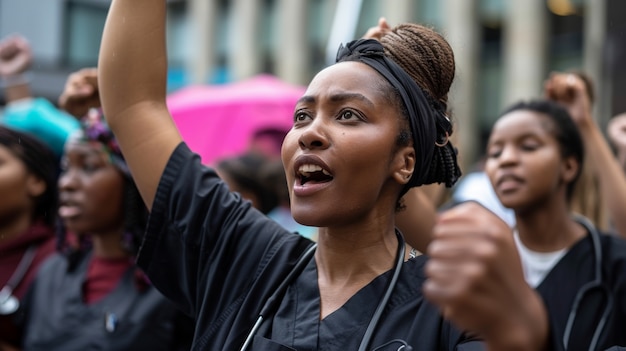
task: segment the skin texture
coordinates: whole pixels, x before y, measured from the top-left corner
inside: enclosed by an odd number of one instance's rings
[[[432,232],[435,224],[435,220],[437,211],[436,207],[441,203],[440,199],[443,186],[439,184],[433,184],[410,189],[403,197],[404,210],[396,212],[396,226],[402,232],[407,244],[407,252],[409,252],[411,246],[421,252],[425,252],[431,240]],[[375,39],[379,40],[385,35],[391,31],[391,27],[385,18],[381,17],[376,26],[369,28],[363,37],[366,39]]]
[[[28,82],[18,77],[22,74],[25,73],[32,63],[32,53],[30,45],[24,37],[17,35],[11,35],[0,41],[0,79],[4,79],[8,82],[14,82],[4,88],[4,92],[7,103],[25,98],[31,97],[31,94]]]
[[[34,199],[45,191],[46,187],[44,182],[36,176],[30,173],[24,163],[7,147],[0,145],[0,194],[2,194],[2,201],[0,201],[0,242],[10,239],[21,233],[31,225],[35,204]]]
[[[307,113],[295,112],[295,126],[285,139],[282,154],[290,189],[294,196],[293,214],[301,223],[321,225],[316,256],[321,302],[320,318],[335,310],[359,289],[381,273],[392,268],[397,242],[394,232],[395,206],[401,187],[413,170],[410,149],[396,147],[392,140],[399,128],[397,113],[382,106],[370,106],[356,94],[378,103],[384,94],[373,94],[371,85],[365,84],[376,75],[370,68],[353,62],[339,64],[320,73],[311,83],[305,95],[314,98],[299,102],[296,111],[304,109]],[[167,61],[165,46],[165,3],[146,0],[114,0],[109,11],[103,35],[99,59],[99,87],[105,115],[119,142],[145,203],[152,204],[160,177],[171,154],[181,140],[165,104]],[[546,318],[541,309],[539,299],[524,282],[514,245],[508,228],[504,228],[497,240],[504,249],[487,257],[476,254],[459,257],[440,256],[439,261],[450,264],[465,284],[460,287],[448,285],[447,272],[430,271],[430,280],[424,292],[445,311],[452,307],[454,320],[467,329],[481,331],[491,349],[516,349],[539,350],[546,339]],[[294,162],[302,155],[314,156],[314,160],[326,160],[334,183],[322,184],[314,191],[299,189]],[[463,260],[478,261],[488,274],[459,275],[466,272]],[[351,112],[341,113],[341,108],[364,112],[368,123],[359,121]],[[458,235],[452,235],[456,227],[443,227],[439,229],[440,236],[450,235],[457,244]],[[492,232],[495,228],[474,222],[477,233]],[[491,288],[486,295],[470,288],[475,284]],[[350,93],[351,99],[330,99],[337,93]],[[338,136],[349,138],[358,145],[345,145]],[[516,306],[520,313],[511,316],[509,306]],[[338,185],[364,193],[348,193]],[[364,179],[351,179],[370,171]],[[508,290],[502,291],[501,283],[505,283]],[[485,300],[490,300],[490,306],[484,306]],[[332,195],[331,189],[340,193]],[[479,307],[489,307],[485,312]],[[382,111],[391,115],[381,116]],[[354,133],[361,138],[347,135]]]
[[[578,127],[585,146],[585,158],[591,170],[599,185],[601,196],[607,207],[612,224],[619,235],[626,238],[626,218],[623,214],[626,207],[626,175],[593,117],[591,110],[591,103],[584,84],[582,80],[574,75],[559,73],[553,73],[544,85],[545,96],[563,105],[569,112]]]
[[[493,185],[497,195],[505,207],[511,208],[521,213],[534,210],[538,206],[545,202],[547,198],[558,197],[564,195],[564,184],[571,182],[579,166],[573,158],[562,160],[559,145],[550,130],[555,127],[544,115],[535,112],[519,110],[508,114],[499,119],[494,126],[487,147],[487,159],[485,165],[485,169]]]
[[[329,250],[318,250],[316,257],[320,270],[320,290],[322,294],[322,316],[327,315],[342,305],[352,295],[379,274],[391,268],[397,240],[393,231],[395,203],[402,185],[413,171],[415,151],[410,146],[392,152],[400,127],[398,111],[383,102],[383,97],[374,87],[379,75],[365,64],[350,62],[331,66],[318,74],[313,80],[295,108],[293,127],[284,140],[282,154],[291,200],[291,211],[295,219],[303,224],[321,227],[318,242]],[[303,187],[296,171],[300,162],[319,164],[331,174],[333,180],[321,183],[307,182]],[[347,250],[351,247],[358,252],[352,255],[353,264],[347,261],[345,253],[338,255],[339,249]]]
[[[618,160],[622,168],[626,173],[626,114],[621,114],[612,118],[607,127],[607,132],[609,139],[615,148],[616,150]]]
[[[548,333],[547,315],[541,299],[535,291],[526,284],[511,231],[507,224],[494,214],[475,202],[467,202],[442,213],[438,218],[427,254],[431,257],[426,265],[426,273],[429,278],[423,287],[425,296],[432,302],[439,306],[445,317],[451,320],[460,328],[474,333],[485,340],[488,350],[542,350],[546,348]]]
[[[59,107],[74,116],[78,118],[85,116],[90,108],[96,108],[101,106],[98,89],[97,68],[84,68],[69,75],[63,91],[58,100]]]
[[[503,205],[515,211],[521,240],[531,249],[542,252],[551,252],[571,246],[584,235],[583,229],[570,219],[568,202],[566,192],[567,185],[573,181],[581,166],[573,156],[562,158],[560,146],[553,133],[557,126],[543,114],[531,111],[518,110],[501,117],[494,126],[488,143],[485,169],[493,185],[497,195]],[[530,222],[531,228],[523,230]],[[561,229],[569,227],[569,231]],[[549,226],[551,232],[546,231]]]
[[[123,230],[123,195],[124,179],[118,169],[109,162],[108,157],[100,148],[100,143],[90,144],[71,140],[66,147],[65,157],[62,161],[63,173],[59,180],[60,204],[59,213],[68,231],[82,235],[91,235],[94,240],[94,249],[96,254],[111,257],[124,255],[120,242],[121,235]]]
[[[294,114],[294,126],[287,135],[283,144],[282,157],[292,202],[292,213],[295,219],[306,225],[324,226],[338,226],[370,218],[374,219],[388,214],[390,205],[396,201],[400,183],[394,180],[394,172],[403,171],[402,167],[411,167],[404,170],[407,175],[413,173],[414,153],[412,147],[405,147],[407,161],[399,154],[397,160],[391,152],[399,131],[399,117],[396,110],[385,104],[378,91],[373,87],[379,78],[375,71],[363,64],[350,62],[334,65],[318,74],[296,106]],[[301,188],[296,172],[298,157],[316,156],[332,175],[332,180],[321,191],[302,197],[295,189]],[[332,204],[340,201],[342,206],[319,208],[322,203]],[[398,175],[400,180],[404,181],[404,176]],[[390,165],[396,167],[389,170]]]

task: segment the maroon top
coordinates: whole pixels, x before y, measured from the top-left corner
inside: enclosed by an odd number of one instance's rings
[[[83,287],[83,299],[86,304],[90,304],[98,301],[105,296],[115,288],[125,273],[133,264],[133,259],[128,257],[112,259],[103,258],[94,256],[90,261],[86,278]]]

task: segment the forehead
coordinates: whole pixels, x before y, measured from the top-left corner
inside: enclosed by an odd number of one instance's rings
[[[372,100],[383,98],[382,90],[384,78],[372,68],[365,64],[358,62],[341,62],[328,67],[321,71],[316,75],[308,86],[304,96],[318,96],[331,95],[334,93],[349,92],[362,94]]]
[[[65,146],[65,151],[66,155],[79,155],[87,157],[88,156],[100,156],[104,154],[103,147],[101,143],[82,140],[77,138],[73,138],[68,140]]]
[[[553,128],[555,127],[553,123],[544,113],[526,110],[516,110],[504,115],[495,123],[491,133],[490,139],[509,138],[532,135],[549,137],[553,136]]]

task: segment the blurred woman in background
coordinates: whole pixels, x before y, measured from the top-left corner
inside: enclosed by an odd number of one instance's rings
[[[77,350],[90,349],[121,350],[188,350],[192,326],[191,320],[182,314],[153,287],[140,269],[135,266],[134,259],[144,227],[147,214],[118,147],[99,110],[92,108],[83,121],[83,129],[70,138],[66,146],[59,183],[59,215],[62,220],[60,235],[63,252],[50,258],[44,265],[34,284],[28,301],[24,347],[29,350]]]
[[[21,331],[16,322],[21,301],[28,289],[41,263],[55,250],[54,225],[57,193],[56,184],[56,162],[51,150],[38,140],[24,133],[0,126],[0,193],[3,197],[0,206],[0,350],[8,350],[12,347],[19,347]]]

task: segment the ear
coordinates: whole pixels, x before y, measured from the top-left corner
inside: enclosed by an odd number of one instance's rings
[[[562,164],[562,179],[565,184],[570,184],[579,172],[580,172],[581,164],[573,157],[567,157]]]
[[[412,146],[402,147],[402,148],[396,152],[392,165],[392,176],[398,183],[403,185],[408,183],[415,170],[415,165],[416,161],[415,154],[415,150]]]
[[[46,185],[45,181],[38,177],[34,175],[29,175],[27,179],[27,181],[26,188],[28,193],[31,197],[35,198],[43,194],[46,190]]]

